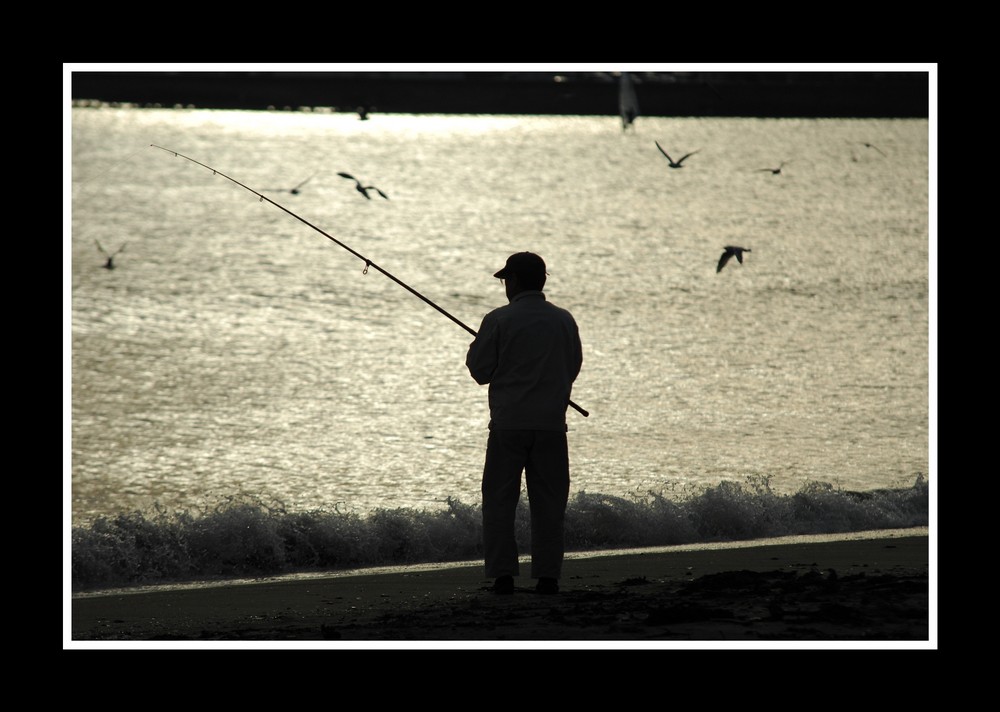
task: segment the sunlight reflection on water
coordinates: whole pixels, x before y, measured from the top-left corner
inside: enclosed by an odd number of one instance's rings
[[[812,479],[860,490],[911,484],[917,473],[928,473],[928,126],[926,120],[804,120],[644,118],[626,135],[615,117],[374,116],[368,121],[330,113],[105,109],[72,111],[72,265],[72,504],[74,519],[150,506],[195,507],[238,493],[253,493],[298,508],[438,507],[448,495],[476,503],[488,420],[485,389],[474,384],[463,365],[469,334],[308,226],[207,169],[148,146],[154,142],[201,161],[253,188],[291,186],[318,170],[300,194],[264,193],[423,293],[474,330],[485,312],[503,303],[502,287],[490,276],[511,252],[530,248],[549,264],[548,297],[576,314],[584,341],[584,368],[572,396],[592,417],[568,411],[574,489],[615,495],[705,485],[765,474],[776,491],[793,492]],[[367,201],[337,171],[347,171],[383,188],[391,199]],[[751,246],[745,262],[714,271],[723,244]],[[652,142],[680,152],[702,149],[679,170],[670,170]],[[94,240],[111,249],[127,243],[114,271],[105,270]],[[758,169],[790,159],[780,176]],[[864,150],[862,140],[879,144],[887,156]]]

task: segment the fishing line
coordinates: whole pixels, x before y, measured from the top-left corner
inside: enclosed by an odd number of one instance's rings
[[[366,257],[282,205],[224,173],[201,162],[172,150],[155,144],[149,145],[194,163],[223,177],[257,196],[261,202],[266,201],[318,232],[365,263],[363,274],[368,274],[369,267],[376,270],[432,307],[474,336],[477,332],[441,307]],[[590,413],[570,400],[569,405],[586,417]]]
[[[143,146],[99,173],[85,179],[79,179],[74,182],[74,186],[78,185],[80,186],[88,184],[93,181],[106,175],[123,164],[129,161],[146,147],[144,144]]]

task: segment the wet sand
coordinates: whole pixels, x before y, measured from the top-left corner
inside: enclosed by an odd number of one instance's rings
[[[144,647],[159,648],[255,647],[388,648],[439,647],[678,647],[690,644],[766,647],[768,643],[894,647],[934,648],[936,636],[930,540],[926,529],[907,529],[828,537],[801,537],[701,546],[568,554],[558,595],[535,594],[532,579],[520,576],[514,596],[492,594],[481,563],[401,567],[242,582],[206,584],[74,595],[68,604],[71,623],[64,632],[66,648]]]

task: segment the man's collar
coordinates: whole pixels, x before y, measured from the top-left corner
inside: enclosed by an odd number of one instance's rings
[[[524,290],[513,297],[511,301],[512,303],[526,297],[540,298],[544,300],[546,295],[540,290]]]

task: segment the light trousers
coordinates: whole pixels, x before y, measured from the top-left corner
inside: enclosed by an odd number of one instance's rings
[[[564,553],[564,520],[570,485],[567,433],[558,431],[518,430],[491,430],[488,438],[482,486],[483,539],[486,577],[493,578],[506,575],[516,576],[520,573],[515,533],[516,511],[520,495],[522,471],[525,476],[530,514],[531,578],[560,578]]]

